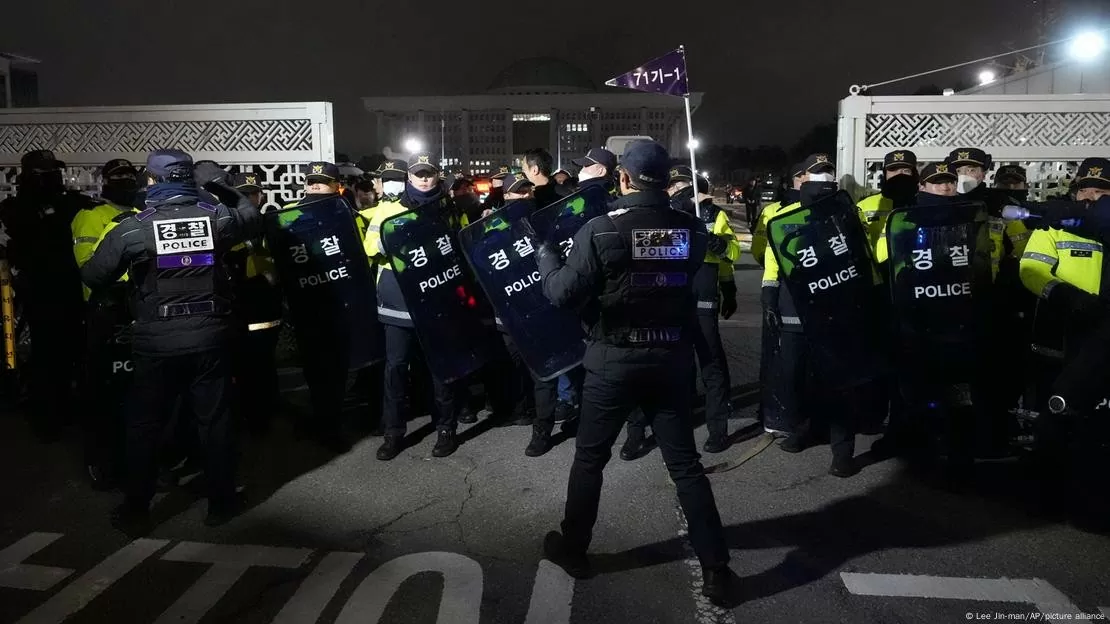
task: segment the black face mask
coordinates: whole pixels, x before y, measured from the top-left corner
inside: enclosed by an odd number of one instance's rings
[[[902,174],[886,179],[882,181],[882,195],[894,201],[897,206],[907,205],[912,202],[918,191],[918,183],[914,176]]]
[[[838,183],[834,181],[832,182],[806,182],[802,184],[800,191],[801,202],[803,206],[810,206],[834,194],[838,191]]]
[[[1029,194],[1029,189],[1008,189],[1004,192],[1011,198],[1023,202],[1028,200]]]
[[[59,169],[55,171],[41,172],[30,172],[22,174],[20,180],[20,190],[33,194],[42,195],[53,195],[60,194],[65,191],[63,175]]]
[[[139,190],[139,185],[137,181],[132,179],[120,179],[118,180],[109,180],[103,185],[101,195],[106,199],[116,204],[123,206],[129,206],[133,207]]]

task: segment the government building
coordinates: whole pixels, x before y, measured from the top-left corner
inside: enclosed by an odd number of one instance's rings
[[[407,157],[406,145],[416,141],[429,153],[440,158],[446,170],[474,175],[488,174],[503,163],[517,163],[524,150],[537,147],[547,148],[561,167],[593,147],[602,147],[609,136],[647,135],[664,144],[675,158],[686,155],[687,134],[683,98],[600,86],[578,68],[558,59],[536,58],[517,61],[499,73],[484,93],[470,95],[436,96],[363,97],[364,109],[376,118],[376,149],[389,156]],[[691,106],[696,109],[703,94],[691,93]]]

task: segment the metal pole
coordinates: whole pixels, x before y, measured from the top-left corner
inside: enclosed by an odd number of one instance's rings
[[[693,198],[696,216],[700,219],[700,203],[698,200],[698,187],[697,182],[698,172],[696,168],[694,138],[692,127],[692,117],[689,94],[683,97],[685,104],[685,110],[688,132],[688,147],[692,174],[694,190]]]
[[[445,121],[444,114],[441,108],[441,166],[446,166],[445,149]]]

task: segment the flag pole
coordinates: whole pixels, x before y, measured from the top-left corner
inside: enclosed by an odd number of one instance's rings
[[[688,92],[683,96],[685,107],[685,111],[688,133],[688,147],[690,159],[690,165],[692,174],[693,196],[693,201],[695,210],[695,214],[700,220],[701,216],[697,180],[698,172],[696,166],[693,129],[692,126],[692,114],[690,102],[690,96]],[[682,52],[685,70],[688,66],[685,62],[685,50],[683,44],[678,47]],[[689,77],[687,72],[687,91],[689,91]]]

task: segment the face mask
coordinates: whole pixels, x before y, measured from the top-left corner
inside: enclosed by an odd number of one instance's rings
[[[910,175],[901,174],[888,179],[884,180],[882,184],[882,194],[883,196],[896,201],[910,199],[918,192],[918,184],[914,177]]]
[[[29,191],[40,193],[61,193],[64,189],[64,184],[62,172],[58,170],[54,171],[35,173],[29,173],[24,175],[21,180],[21,187],[25,187]]]
[[[585,169],[583,169],[579,174],[578,178],[579,182],[583,182],[593,178],[600,177],[594,175],[590,172]]]
[[[101,193],[104,198],[117,204],[128,206],[132,205],[136,196],[139,187],[137,181],[133,180],[113,180],[105,183]]]
[[[1021,201],[1027,201],[1029,194],[1029,189],[1007,189],[1007,195],[1016,200]]]
[[[401,194],[404,190],[406,184],[402,181],[385,181],[383,184],[383,190],[386,195],[396,196]]]
[[[831,173],[810,173],[808,179],[809,182],[824,182],[822,183],[833,182],[835,179],[835,175]]]
[[[960,194],[966,194],[971,192],[979,186],[981,182],[976,177],[965,175],[958,175],[957,192]]]

